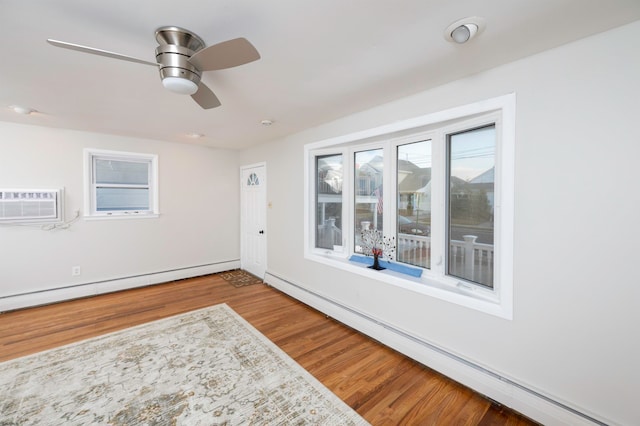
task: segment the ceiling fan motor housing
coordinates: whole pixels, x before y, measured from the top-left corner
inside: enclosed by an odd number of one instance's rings
[[[189,57],[195,52],[184,47],[173,45],[163,45],[156,47],[156,58],[159,65],[161,78],[170,77],[178,77],[188,79],[198,84],[200,80],[200,73],[195,66],[188,62]]]
[[[179,78],[193,82],[197,86],[200,84],[201,72],[194,66],[188,60],[193,54],[205,47],[204,41],[194,34],[188,31],[178,27],[161,27],[156,32],[156,39],[160,45],[156,49],[156,59],[159,65],[160,76],[163,81],[167,78]]]

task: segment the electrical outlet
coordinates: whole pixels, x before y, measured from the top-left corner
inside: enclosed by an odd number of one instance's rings
[[[81,274],[81,267],[79,266],[73,266],[72,269],[72,276],[80,276]]]

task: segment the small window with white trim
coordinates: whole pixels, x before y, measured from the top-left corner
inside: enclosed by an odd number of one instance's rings
[[[91,217],[154,217],[158,215],[157,155],[112,151],[85,149],[85,215]]]

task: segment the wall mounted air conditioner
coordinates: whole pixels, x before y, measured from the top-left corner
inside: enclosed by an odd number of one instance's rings
[[[64,190],[62,189],[0,189],[0,223],[55,223],[63,221],[63,211],[62,207]]]

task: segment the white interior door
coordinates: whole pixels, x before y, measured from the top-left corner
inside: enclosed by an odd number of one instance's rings
[[[241,167],[241,268],[263,279],[266,269],[266,164]]]

